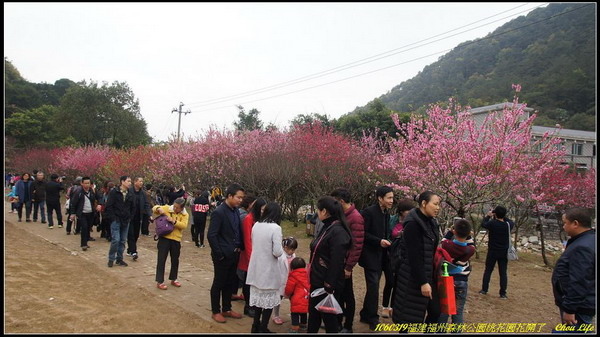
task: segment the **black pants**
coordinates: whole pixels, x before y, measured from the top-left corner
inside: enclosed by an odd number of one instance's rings
[[[231,298],[233,289],[236,288],[239,280],[236,271],[239,258],[239,253],[234,253],[233,257],[226,257],[222,260],[218,261],[213,260],[214,270],[214,276],[212,286],[210,291],[211,299],[211,306],[213,314],[220,313],[222,308],[223,313],[231,310]],[[220,301],[220,297],[222,301],[222,307]]]
[[[338,316],[339,320],[339,324],[342,325],[343,318],[346,318],[342,326],[347,329],[352,330],[356,304],[355,297],[353,290],[353,281],[352,277],[345,279],[344,288],[342,293],[340,297],[341,301],[339,303],[344,313]]]
[[[377,313],[378,308],[379,290],[379,286],[382,270],[368,269],[364,269],[366,284],[366,291],[363,303],[363,307],[360,313],[360,319],[365,322],[372,323],[379,323],[379,317]]]
[[[158,250],[158,254],[156,272],[156,283],[164,283],[164,275],[167,258],[169,254],[171,258],[171,267],[169,275],[169,280],[177,280],[178,273],[179,259],[181,248],[181,242],[173,240],[162,237],[159,237],[157,245]]]
[[[383,293],[383,300],[382,305],[384,308],[388,308],[392,306],[391,300],[392,298],[392,292],[394,288],[394,275],[386,253],[383,254],[387,256],[384,259],[383,269],[383,273],[385,278]]]
[[[61,206],[59,202],[58,203],[50,202],[51,201],[47,202],[47,208],[48,224],[49,226],[53,226],[53,219],[52,212],[55,211],[58,222],[58,225],[62,226],[63,224],[61,209]]]
[[[23,205],[25,205],[26,211],[26,220],[30,220],[31,216],[32,208],[32,202],[30,201],[27,201],[23,202],[19,202],[17,207],[18,217],[20,221],[22,219],[22,215]]]
[[[77,219],[77,223],[80,227],[81,229],[80,240],[81,238],[81,247],[87,246],[90,236],[90,229],[93,223],[93,219],[94,215],[93,212],[91,213],[82,213],[82,216]]]
[[[250,308],[249,304],[250,300],[250,286],[246,284],[247,276],[247,271],[244,271],[240,269],[237,269],[236,271],[238,278],[243,284],[242,289],[242,293],[244,297],[245,303],[245,309],[246,309]],[[237,292],[237,288],[235,291]]]
[[[101,237],[106,238],[110,241],[111,235],[111,223],[106,217],[104,212],[103,211],[101,218]]]
[[[489,288],[489,284],[491,277],[493,271],[496,263],[498,263],[498,267],[500,279],[500,288],[499,295],[506,295],[508,279],[507,276],[507,264],[508,266],[507,251],[488,251],[485,264],[485,268],[482,285],[482,290],[487,292]]]
[[[323,322],[327,333],[339,333],[338,327],[339,329],[338,315],[325,313],[319,311],[314,307],[328,295],[324,294],[316,297],[310,297],[309,302],[309,315],[308,320],[307,333],[318,333],[322,320]],[[339,303],[339,298],[336,297]],[[315,289],[311,289],[311,291]]]
[[[150,234],[149,229],[149,216],[146,214],[145,213],[142,217],[141,228],[141,233],[144,235],[148,235]]]
[[[67,221],[66,232],[69,233],[71,232],[73,221],[71,221],[70,216],[70,214],[67,214]],[[80,222],[78,221],[76,221],[74,233],[80,233],[81,229]]]
[[[265,309],[257,307],[253,307],[255,311],[255,313],[252,327],[251,332],[256,332],[261,333],[268,332],[268,328],[269,320],[271,316],[273,309]]]
[[[140,235],[141,223],[142,218],[137,210],[135,214],[130,223],[128,235],[127,246],[127,253],[137,253],[137,242]]]
[[[192,229],[191,227],[192,235],[192,240],[197,244],[204,245],[204,239],[206,223],[206,214],[203,215],[194,217],[193,222]]]
[[[291,315],[291,319],[292,321],[291,325],[294,326],[298,326],[301,324],[307,324],[307,313],[293,313],[292,311]]]

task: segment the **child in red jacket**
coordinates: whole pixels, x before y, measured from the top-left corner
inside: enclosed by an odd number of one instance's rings
[[[291,261],[290,266],[291,271],[288,277],[285,289],[285,295],[290,298],[292,326],[289,332],[293,333],[302,332],[306,332],[308,307],[310,292],[310,285],[306,268],[306,263],[302,258],[296,257]]]

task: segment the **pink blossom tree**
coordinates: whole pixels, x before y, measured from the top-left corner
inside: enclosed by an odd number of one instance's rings
[[[396,116],[393,116],[401,137],[389,141],[389,150],[379,167],[394,174],[393,184],[398,189],[408,195],[414,195],[428,189],[439,194],[447,206],[442,217],[448,223],[452,216],[467,217],[479,206],[505,201],[510,197],[515,185],[538,179],[548,170],[552,170],[561,154],[559,150],[552,146],[554,141],[547,135],[538,141],[532,143],[531,128],[535,115],[528,117],[524,110],[525,105],[518,102],[516,94],[513,104],[506,104],[501,112],[490,113],[482,125],[477,125],[468,108],[464,109],[450,101],[449,107],[445,109],[437,105],[429,108],[427,118],[413,116],[408,124],[400,125]],[[472,219],[476,228],[478,224]]]
[[[81,147],[71,147],[63,148],[57,156],[53,166],[54,169],[57,173],[66,175],[70,177],[81,176],[89,176],[94,180],[98,179],[97,174],[105,164],[112,150],[108,146],[92,145]]]

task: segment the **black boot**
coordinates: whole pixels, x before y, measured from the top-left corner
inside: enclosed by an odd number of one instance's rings
[[[246,306],[244,308],[244,314],[252,318],[255,316],[255,312],[253,308]]]

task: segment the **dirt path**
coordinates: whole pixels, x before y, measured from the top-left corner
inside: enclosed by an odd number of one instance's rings
[[[5,252],[5,333],[189,333],[250,332],[251,319],[230,320],[225,324],[214,323],[211,318],[209,291],[212,282],[213,270],[209,248],[199,249],[191,242],[189,228],[185,231],[180,261],[179,279],[183,285],[180,289],[170,286],[166,292],[156,289],[154,279],[156,263],[156,243],[150,237],[140,237],[138,250],[141,258],[135,262],[126,257],[129,267],[106,267],[109,243],[94,232],[95,241],[90,243],[91,248],[84,253],[79,247],[79,236],[66,236],[64,228],[49,230],[45,224],[17,222],[16,214],[8,213],[10,206],[5,202],[4,248]],[[464,321],[471,323],[544,323],[540,332],[549,332],[559,322],[557,310],[553,303],[549,270],[538,266],[541,260],[535,257],[526,257],[509,265],[509,300],[498,299],[498,274],[494,272],[488,296],[478,294],[484,266],[482,260],[474,260]],[[355,332],[368,332],[368,326],[358,322],[358,312],[362,305],[365,290],[363,268],[357,267],[354,278],[357,309],[354,328]],[[292,235],[300,240],[297,255],[307,258],[310,239],[305,236],[301,227],[284,227],[284,235]],[[281,312],[285,322],[281,327],[271,323],[269,328],[276,332],[286,332],[289,328],[289,301],[283,300]],[[242,313],[243,302],[233,302],[233,309]],[[391,323],[391,319],[382,319],[382,323]],[[167,276],[171,263],[167,262]]]

